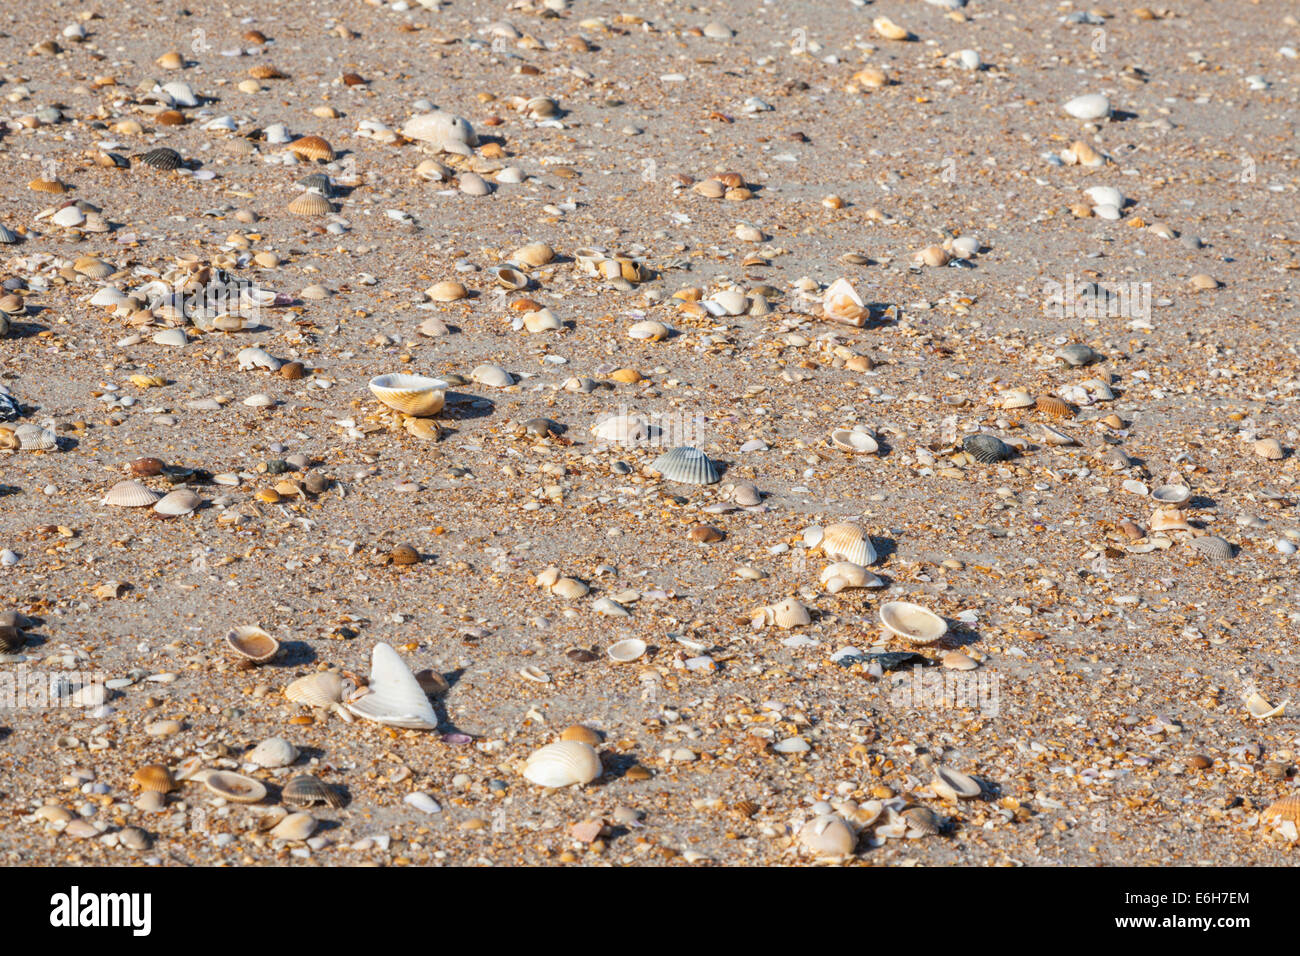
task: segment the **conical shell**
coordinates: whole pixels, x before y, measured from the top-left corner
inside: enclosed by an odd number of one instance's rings
[[[824,814],[809,821],[802,826],[797,837],[800,846],[817,857],[842,857],[852,855],[858,838],[855,833],[845,820],[836,814]]]
[[[882,624],[892,633],[914,644],[930,644],[942,638],[947,631],[947,624],[942,618],[925,608],[909,602],[888,602],[880,607],[879,616]]]
[[[314,707],[330,707],[335,704],[342,702],[350,687],[349,683],[339,674],[333,671],[322,671],[299,678],[291,683],[285,690],[285,696],[291,701]]]
[[[209,790],[231,802],[242,803],[255,803],[265,798],[267,791],[265,785],[253,778],[229,771],[210,771],[203,776],[203,783]]]
[[[1212,535],[1202,535],[1192,539],[1190,543],[1191,547],[1210,560],[1227,560],[1233,557],[1234,551],[1233,546],[1223,538]]]
[[[228,632],[225,637],[226,648],[238,657],[259,664],[271,660],[279,650],[279,642],[262,628],[254,626],[239,626]]]
[[[704,453],[690,446],[678,446],[659,456],[650,466],[666,480],[685,484],[706,485],[718,482],[720,478],[717,468]]]
[[[384,643],[377,643],[373,651],[368,693],[347,703],[348,709],[356,715],[386,725],[416,729],[436,729],[437,717],[431,704],[411,670],[392,647]]]
[[[176,784],[171,772],[167,767],[161,764],[150,764],[140,768],[132,775],[132,782],[135,786],[143,791],[150,792],[167,793],[174,789]]]
[[[299,757],[299,750],[281,737],[273,737],[262,742],[245,755],[245,760],[260,767],[270,769],[289,766]]]
[[[112,486],[102,501],[103,504],[118,507],[142,507],[155,504],[159,500],[160,495],[137,481],[131,480],[124,480]]]
[[[878,559],[869,537],[860,527],[852,523],[838,523],[826,527],[823,532],[820,545],[826,557],[832,561],[846,561],[866,568]]]
[[[967,436],[963,441],[963,449],[977,461],[988,464],[994,463],[1008,459],[1012,453],[1012,449],[995,436],[983,433]]]
[[[146,152],[138,157],[142,162],[154,168],[162,170],[173,170],[178,168],[184,163],[181,155],[175,150],[164,147],[160,147]]]
[[[297,808],[309,808],[317,804],[324,804],[337,809],[344,805],[344,800],[337,790],[311,774],[299,774],[290,779],[283,787],[281,796],[284,803]]]
[[[598,778],[603,771],[599,755],[592,746],[581,741],[569,740],[547,745],[534,752],[526,761],[522,773],[529,781],[544,787],[555,788],[586,784]]]
[[[169,493],[154,504],[154,511],[160,514],[168,516],[181,516],[190,514],[198,508],[202,502],[201,497],[196,493],[186,488],[180,488]]]
[[[326,215],[333,211],[333,207],[329,200],[319,192],[307,189],[286,205],[287,211],[295,215],[311,217]]]
[[[434,415],[441,411],[445,403],[445,391],[449,385],[444,381],[419,375],[399,374],[389,374],[376,377],[369,382],[370,391],[384,404],[406,414],[418,416]]]

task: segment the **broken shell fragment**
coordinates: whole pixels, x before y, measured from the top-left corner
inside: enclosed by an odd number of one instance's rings
[[[822,570],[819,581],[830,594],[836,594],[842,590],[854,588],[874,588],[882,586],[881,580],[862,566],[850,561],[837,561]]]
[[[818,857],[834,858],[848,856],[853,853],[857,840],[856,834],[846,821],[837,814],[824,814],[809,821],[800,828],[797,838],[800,847]]]
[[[360,695],[347,702],[348,709],[358,716],[383,724],[411,729],[437,729],[437,717],[431,703],[408,666],[391,646],[381,642],[374,646],[368,688]]]

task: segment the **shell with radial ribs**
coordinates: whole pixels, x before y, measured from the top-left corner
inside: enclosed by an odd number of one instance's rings
[[[56,433],[51,429],[30,423],[26,423],[15,427],[14,433],[22,450],[27,451],[43,451],[56,449],[58,444]]]
[[[309,217],[327,215],[333,211],[333,206],[325,196],[314,190],[305,190],[285,206],[287,211],[295,215]]]
[[[309,135],[295,140],[288,145],[288,150],[300,158],[320,162],[331,162],[335,157],[335,153],[328,141],[319,136]]]
[[[103,504],[116,507],[142,507],[155,504],[161,496],[156,492],[137,481],[131,480],[124,480],[113,485],[102,500]]]
[[[666,480],[684,484],[705,485],[716,483],[721,479],[716,466],[705,454],[690,446],[678,446],[657,457],[650,467]]]
[[[1037,397],[1035,404],[1038,411],[1053,418],[1062,419],[1074,418],[1075,409],[1067,402],[1055,396],[1047,395],[1042,395]]]
[[[968,436],[962,441],[963,449],[977,461],[986,464],[990,464],[1006,460],[1011,457],[1012,449],[995,436],[983,433]]]
[[[1233,557],[1234,551],[1233,546],[1223,538],[1212,535],[1203,535],[1191,539],[1190,546],[1205,557],[1213,561],[1227,560]]]
[[[132,775],[132,784],[142,791],[164,793],[170,792],[177,786],[170,770],[162,764],[150,764],[141,767]]]
[[[334,671],[321,671],[296,679],[285,690],[285,696],[291,701],[314,707],[330,707],[337,703],[341,703],[353,688],[350,682]]]
[[[139,156],[140,161],[154,168],[166,171],[174,170],[183,165],[183,159],[178,151],[165,147],[160,147],[147,151]]]
[[[832,561],[845,561],[865,567],[875,563],[877,555],[868,535],[856,524],[846,522],[831,525],[825,528],[822,534],[820,545],[825,556]]]
[[[346,706],[354,715],[386,725],[410,729],[436,729],[437,716],[425,692],[406,663],[390,645],[381,642],[374,646],[368,687],[364,693],[349,700]]]
[[[559,788],[590,783],[601,775],[603,771],[599,755],[593,747],[582,741],[568,740],[549,744],[532,753],[527,759],[522,770],[523,776],[534,784],[549,788]]]
[[[811,616],[806,606],[795,598],[790,597],[777,604],[756,609],[751,616],[751,625],[755,627],[775,626],[784,629],[805,626],[811,623]]]
[[[341,808],[344,804],[343,798],[336,789],[312,774],[299,774],[290,779],[283,787],[281,796],[284,803],[296,808],[309,808],[317,804],[322,804],[335,808]]]

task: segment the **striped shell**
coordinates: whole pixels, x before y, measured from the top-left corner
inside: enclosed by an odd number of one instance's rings
[[[43,451],[57,448],[57,435],[52,429],[44,428],[38,425],[28,423],[17,426],[13,431],[22,450],[31,451]]]
[[[227,771],[213,771],[204,774],[203,783],[209,790],[231,802],[242,803],[255,803],[263,799],[267,793],[265,785],[253,778]]]
[[[314,161],[327,162],[332,161],[335,157],[335,153],[330,143],[321,137],[313,135],[308,135],[295,140],[288,145],[288,150],[299,157]]]
[[[661,455],[651,464],[651,468],[667,480],[684,484],[703,485],[713,484],[720,480],[719,472],[713,462],[699,450],[689,446],[678,446]]]
[[[1260,818],[1261,822],[1282,822],[1287,821],[1300,826],[1300,794],[1292,794],[1275,801],[1262,811]]]
[[[1207,558],[1214,561],[1227,560],[1233,557],[1234,551],[1233,546],[1223,538],[1212,535],[1204,535],[1191,539],[1190,546]]]
[[[444,408],[447,383],[441,380],[418,375],[400,374],[388,374],[376,377],[369,382],[370,391],[385,405],[403,413],[418,416],[427,416],[436,414]]]
[[[290,779],[283,787],[281,795],[283,802],[296,808],[308,808],[317,804],[324,804],[334,808],[341,808],[344,804],[344,800],[337,790],[312,774],[299,774]]]
[[[25,642],[25,635],[18,627],[11,625],[0,625],[0,654],[12,654],[22,647]]]
[[[285,690],[285,696],[291,701],[314,707],[328,707],[343,701],[350,689],[350,684],[336,671],[322,671],[299,678],[291,683]]]
[[[133,785],[143,791],[150,792],[166,793],[176,788],[176,783],[170,770],[162,764],[151,764],[140,767],[132,776]]]
[[[154,168],[167,171],[179,168],[183,163],[182,155],[175,150],[165,147],[159,147],[142,154],[138,157],[142,162]]]
[[[260,664],[271,660],[279,650],[279,642],[262,628],[254,626],[239,626],[228,632],[225,637],[225,642],[228,649],[238,657]]]
[[[926,807],[916,806],[910,806],[901,811],[901,815],[909,827],[925,835],[933,835],[939,833],[942,829],[944,824],[942,818],[932,810]]]
[[[306,190],[313,190],[328,198],[332,196],[334,191],[334,185],[329,176],[323,173],[312,173],[297,181],[297,185]]]
[[[589,744],[575,740],[568,740],[547,745],[534,752],[526,761],[522,770],[523,776],[531,782],[544,787],[555,788],[586,784],[598,778],[603,771],[599,755]]]
[[[1008,459],[1012,453],[1011,448],[995,436],[983,433],[967,436],[963,441],[963,449],[977,461],[988,464],[994,463]]]
[[[17,233],[0,223],[0,244],[14,244],[20,242],[22,237]]]
[[[822,533],[820,545],[826,557],[832,561],[846,561],[864,567],[875,563],[877,556],[869,537],[858,525],[846,522],[828,526]]]
[[[287,211],[295,215],[310,217],[326,215],[333,211],[333,206],[325,196],[318,192],[311,190],[306,190],[286,205]]]
[[[879,616],[881,622],[890,632],[915,644],[930,644],[942,638],[947,631],[947,624],[942,618],[920,605],[907,602],[888,602],[880,607]]]
[[[1036,410],[1053,418],[1064,419],[1074,418],[1075,409],[1067,402],[1055,396],[1044,395],[1038,397],[1035,401]]]
[[[198,494],[186,488],[179,488],[167,494],[155,504],[153,509],[156,513],[167,516],[181,516],[190,514],[201,505],[202,499]]]
[[[160,499],[160,495],[137,481],[131,480],[124,480],[113,485],[102,500],[103,504],[118,507],[142,507],[152,505]]]

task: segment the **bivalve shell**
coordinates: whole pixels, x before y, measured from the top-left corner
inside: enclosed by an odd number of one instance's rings
[[[133,785],[143,791],[150,792],[167,793],[176,788],[176,783],[170,770],[162,764],[151,764],[140,767],[132,776]]]
[[[276,655],[280,647],[278,640],[258,626],[238,626],[229,631],[224,638],[228,649],[238,657],[259,664],[269,661]]]
[[[28,423],[17,426],[13,431],[18,442],[18,447],[25,451],[43,451],[55,449],[58,445],[56,433],[51,429],[42,427],[35,424]]]
[[[298,757],[299,753],[297,748],[287,741],[279,737],[272,737],[255,746],[244,758],[248,762],[263,768],[272,769],[290,766]]]
[[[846,522],[831,525],[825,528],[820,541],[820,545],[826,557],[832,561],[846,561],[864,567],[871,565],[877,560],[877,555],[868,535],[858,525]]]
[[[1234,548],[1229,542],[1222,538],[1214,535],[1202,535],[1194,538],[1190,541],[1191,547],[1209,560],[1218,561],[1231,559],[1234,554]]]
[[[330,707],[343,701],[350,688],[350,683],[335,671],[321,671],[296,679],[285,690],[285,696],[291,701],[314,707]]]
[[[385,643],[377,643],[373,650],[368,692],[348,702],[347,708],[358,716],[383,724],[411,729],[437,729],[437,718],[431,703],[408,666],[391,646]]]
[[[853,853],[857,840],[855,832],[843,818],[836,814],[823,814],[807,822],[800,829],[797,837],[800,847],[818,857],[832,858],[849,856]]]
[[[472,372],[470,377],[472,381],[489,387],[502,388],[511,387],[515,382],[514,375],[498,365],[485,364],[476,367]]]
[[[841,450],[856,454],[875,454],[879,449],[878,442],[868,433],[854,429],[837,429],[831,433],[830,438],[832,445]]]
[[[881,580],[862,566],[850,561],[837,561],[824,568],[819,578],[820,582],[832,595],[842,590],[853,588],[873,588],[882,586]]]
[[[142,162],[154,168],[166,171],[175,170],[184,164],[180,153],[175,150],[165,147],[160,147],[148,151],[138,157]]]
[[[531,782],[547,788],[558,788],[586,784],[598,778],[603,771],[599,755],[591,745],[578,740],[567,740],[546,745],[530,755],[523,767],[523,776]]]
[[[922,606],[907,602],[889,602],[881,606],[879,613],[880,621],[888,631],[914,644],[930,644],[942,638],[947,632],[947,623],[940,617]]]
[[[304,191],[287,204],[286,210],[294,215],[309,217],[322,216],[333,212],[333,207],[330,201],[318,191],[309,189]]]
[[[103,504],[118,507],[142,507],[155,504],[162,496],[137,481],[131,480],[124,480],[113,485],[102,500]]]
[[[434,415],[441,411],[445,403],[445,391],[449,385],[443,380],[417,375],[395,373],[378,376],[369,382],[370,391],[384,404],[402,413],[418,416]]]
[[[716,466],[705,454],[690,446],[678,446],[659,456],[650,466],[666,480],[685,484],[706,485],[720,481],[720,475]]]
[[[281,795],[284,802],[290,806],[298,808],[309,808],[319,803],[335,808],[341,808],[344,804],[344,800],[337,790],[312,774],[299,774],[290,779],[283,787]]]
[[[209,790],[230,802],[243,803],[255,803],[265,798],[267,791],[265,785],[253,778],[229,771],[211,771],[204,774],[202,782]]]
[[[307,812],[296,812],[288,815],[270,830],[270,835],[275,838],[293,842],[301,842],[307,840],[315,830],[318,822]]]
[[[977,461],[988,464],[996,463],[1010,458],[1013,450],[997,437],[986,433],[981,433],[967,436],[963,441],[963,449]]]
[[[154,504],[153,510],[159,514],[172,517],[188,515],[197,509],[202,503],[202,499],[198,494],[187,488],[180,488],[170,492]]]
[[[611,659],[621,663],[628,663],[637,660],[645,654],[647,646],[645,641],[635,638],[629,638],[615,643],[608,648],[606,652]]]

